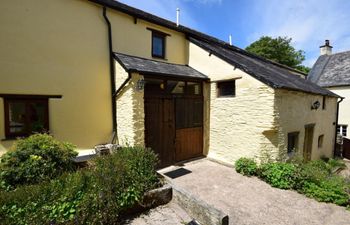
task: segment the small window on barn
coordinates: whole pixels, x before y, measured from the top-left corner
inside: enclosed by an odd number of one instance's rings
[[[291,156],[298,150],[299,132],[290,132],[292,133],[288,133],[288,145],[287,150],[288,156]]]
[[[325,110],[326,108],[326,96],[323,96],[322,105],[322,109]]]
[[[153,31],[152,34],[152,57],[160,58],[164,59],[165,57],[165,51],[166,39],[166,35],[159,32]]]
[[[233,81],[228,81],[218,82],[217,85],[217,96],[220,97],[234,97],[236,93],[236,89],[235,80],[231,80]]]
[[[318,148],[322,148],[323,145],[324,135],[320,135],[318,138]]]

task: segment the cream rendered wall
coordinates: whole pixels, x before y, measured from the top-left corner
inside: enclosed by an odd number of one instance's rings
[[[1,26],[0,45],[0,93],[15,94],[63,95],[63,99],[49,99],[49,119],[51,132],[58,139],[74,143],[80,148],[91,148],[96,144],[109,142],[112,132],[111,96],[109,70],[108,46],[105,22],[101,15],[101,8],[84,0],[33,0],[29,1],[14,0],[10,1],[1,1],[0,28]],[[5,138],[4,129],[4,112],[1,98],[0,103],[0,139]],[[12,141],[0,141],[0,147],[2,151],[11,145]]]
[[[289,132],[299,132],[299,142],[298,149],[302,156],[304,143],[305,125],[310,124],[315,124],[313,139],[312,159],[318,159],[322,156],[331,157],[333,156],[335,130],[336,112],[336,106],[337,98],[327,97],[326,100],[326,110],[322,109],[322,96],[309,94],[300,92],[277,89],[276,92],[276,98],[275,102],[279,127],[278,131],[279,143],[278,145],[283,157],[286,156],[288,139],[287,136]],[[318,100],[321,104],[320,108],[317,110],[311,110],[311,105]],[[320,135],[324,135],[323,147],[318,149],[318,138]]]
[[[345,98],[340,104],[339,109],[339,113],[338,124],[344,125],[348,125],[347,134],[347,138],[350,138],[350,86],[346,86],[342,87],[334,87],[328,88],[328,89],[336,94]]]
[[[205,109],[205,125],[209,130],[205,131],[205,141],[209,139],[209,149],[204,152],[210,157],[228,163],[232,163],[240,157],[253,157],[259,159],[264,155],[264,152],[269,152],[278,155],[278,147],[277,135],[274,118],[275,113],[274,108],[274,90],[240,70],[236,69],[232,66],[213,55],[209,56],[209,53],[194,44],[190,43],[189,60],[189,65],[201,72],[209,76],[212,81],[226,79],[236,79],[236,97],[228,98],[217,98],[216,87],[215,81],[206,85],[204,94],[210,98]]]
[[[156,25],[140,19],[138,19],[136,25],[134,22],[134,17],[114,10],[108,9],[108,16],[112,24],[113,48],[114,51],[136,56],[179,64],[187,64],[188,58],[188,42],[184,34],[179,32]],[[156,58],[152,58],[151,51],[151,42],[152,32],[146,28],[150,28],[169,34],[166,38],[166,47],[165,60]]]
[[[140,91],[135,89],[138,80],[144,77],[136,73],[132,73],[130,81],[124,86],[122,90],[118,95],[116,100],[117,102],[117,119],[118,139],[120,144],[124,146],[128,145],[133,146],[144,146],[144,133],[145,129],[144,124],[144,90]],[[129,75],[119,66],[116,67],[117,74],[121,77],[126,77]]]

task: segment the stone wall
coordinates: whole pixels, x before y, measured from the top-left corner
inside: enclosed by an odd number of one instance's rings
[[[199,71],[209,76],[212,82],[205,84],[204,89],[205,102],[204,117],[204,144],[207,148],[204,149],[204,154],[217,160],[232,164],[237,159],[241,157],[252,157],[260,159],[264,152],[275,153],[277,154],[278,150],[277,131],[275,131],[274,110],[274,90],[242,71],[225,62],[213,55],[209,56],[208,52],[191,43],[190,46],[190,61],[189,65]],[[217,97],[217,81],[228,79],[236,79],[236,96],[227,98]]]
[[[302,154],[304,146],[305,125],[311,124],[315,124],[314,131],[312,152],[311,159],[318,159],[322,156],[331,157],[333,154],[335,132],[336,110],[337,98],[326,97],[326,105],[325,109],[322,109],[322,105],[323,96],[279,89],[276,91],[275,106],[278,113],[276,117],[278,121],[278,148],[282,155],[286,155],[288,139],[288,133],[293,132],[299,132],[298,151]],[[319,101],[321,105],[317,110],[311,110],[311,106],[315,101]],[[318,147],[318,139],[320,135],[324,135],[324,138],[322,147]]]
[[[135,89],[138,80],[144,77],[136,73],[131,73],[131,79],[124,87],[117,97],[117,123],[118,135],[119,143],[124,146],[128,145],[133,146],[144,146],[144,92]],[[127,73],[119,67],[116,68],[117,77],[127,77]],[[117,79],[117,84],[121,83]]]

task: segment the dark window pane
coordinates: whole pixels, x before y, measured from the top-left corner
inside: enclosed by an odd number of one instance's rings
[[[147,78],[145,80],[145,92],[146,96],[148,94],[152,95],[153,94],[155,95],[160,94],[164,94],[165,84],[164,80],[159,79],[155,79]]]
[[[21,133],[25,131],[26,112],[25,103],[23,102],[10,102],[9,105],[9,129],[11,133]]]
[[[174,81],[168,80],[167,83],[167,93],[176,94],[184,94],[185,90],[185,82],[181,81]]]
[[[45,126],[46,106],[46,104],[38,102],[39,103],[29,103],[28,105],[29,115],[30,115],[28,123],[29,127],[29,130],[32,132],[40,132],[44,131],[46,127]]]
[[[7,115],[6,119],[5,124],[6,137],[12,138],[10,137],[24,136],[39,132],[48,131],[48,99],[16,99],[12,98],[10,99],[5,99],[5,115]]]
[[[153,33],[152,38],[152,56],[164,58],[165,56],[165,37],[161,35]]]
[[[298,140],[299,132],[294,132],[292,133],[288,133],[288,143],[287,152],[289,155],[297,151],[298,147]]]
[[[192,82],[188,82],[187,85],[187,94],[192,95],[200,95],[201,93],[201,85],[200,83]]]
[[[188,128],[201,127],[203,124],[203,101],[200,99],[184,99],[178,98],[180,99],[176,99],[176,128],[179,129]]]
[[[235,81],[229,81],[225,82],[221,82],[217,83],[218,98],[219,97],[230,97],[235,96]]]
[[[322,148],[323,144],[324,135],[320,135],[318,138],[318,148]]]
[[[342,126],[342,136],[347,136],[347,126]]]

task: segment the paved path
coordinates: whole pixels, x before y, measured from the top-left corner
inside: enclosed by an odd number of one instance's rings
[[[182,168],[188,169],[191,173],[175,178],[171,180],[175,185],[185,189],[210,204],[228,214],[229,218],[230,224],[241,225],[281,225],[285,224],[292,225],[350,225],[350,212],[344,208],[332,204],[320,203],[312,199],[306,197],[294,191],[275,189],[257,178],[251,178],[245,177],[235,172],[234,169],[215,163],[206,159],[203,159],[185,164]],[[180,167],[170,167],[159,171],[163,173]]]
[[[169,204],[161,206],[158,207],[142,214],[141,215],[137,215],[133,218],[131,218],[124,222],[123,224],[128,225],[182,225],[186,224],[192,220],[179,206],[172,202],[169,203]]]

